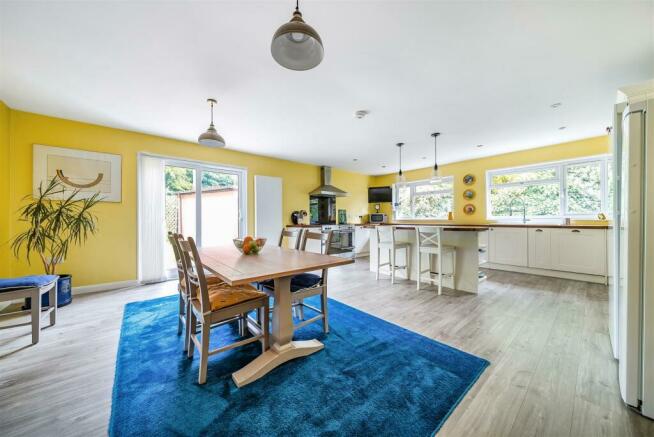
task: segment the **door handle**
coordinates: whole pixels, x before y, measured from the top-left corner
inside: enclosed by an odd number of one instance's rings
[[[541,229],[536,229],[536,232],[543,232],[543,230]]]
[[[581,231],[577,229],[573,229],[572,232],[575,233],[580,233]]]

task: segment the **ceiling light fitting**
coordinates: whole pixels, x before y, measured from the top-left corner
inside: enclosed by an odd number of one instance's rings
[[[430,135],[434,138],[434,166],[432,170],[432,172],[431,181],[434,182],[439,179],[440,176],[437,161],[437,138],[440,134],[439,132],[435,132]]]
[[[357,110],[354,115],[355,115],[355,118],[360,119],[362,119],[369,114],[369,111],[365,110]]]
[[[288,69],[299,71],[309,70],[320,64],[324,55],[324,51],[321,39],[317,32],[303,20],[301,12],[299,10],[299,1],[296,0],[296,8],[290,21],[282,25],[274,34],[271,45],[271,52],[272,56],[278,64]]]
[[[396,178],[396,182],[401,185],[405,183],[406,181],[406,177],[403,173],[402,168],[402,147],[405,143],[397,143],[396,146],[398,147],[399,151],[399,171]]]
[[[223,138],[216,130],[214,126],[213,119],[213,106],[218,102],[214,99],[210,98],[206,101],[210,103],[211,111],[211,121],[209,126],[207,130],[198,137],[198,143],[205,146],[213,147],[217,147],[221,148],[226,146],[225,140]]]

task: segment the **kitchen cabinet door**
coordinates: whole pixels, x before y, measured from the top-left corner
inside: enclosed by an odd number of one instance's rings
[[[606,234],[605,230],[590,229],[551,229],[551,249],[552,269],[556,270],[598,275],[605,275],[607,259],[606,254]]]
[[[491,227],[489,230],[489,261],[492,263],[503,264],[528,267],[528,234],[526,228],[509,228]]]
[[[355,255],[363,254],[367,254],[370,250],[369,246],[370,238],[370,229],[359,226],[356,226],[354,233],[354,247]]]
[[[552,268],[551,257],[551,229],[547,228],[528,228],[529,238],[529,267],[537,268],[550,269]]]

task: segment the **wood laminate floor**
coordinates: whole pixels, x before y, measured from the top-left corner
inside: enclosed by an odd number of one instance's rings
[[[431,289],[416,291],[414,282],[401,281],[393,286],[386,277],[376,282],[364,259],[355,264],[334,269],[330,274],[330,297],[406,328],[489,360],[491,365],[446,422],[439,436],[654,436],[654,422],[640,416],[623,405],[618,392],[616,362],[611,355],[607,326],[607,288],[601,285],[508,272],[489,271],[488,279],[480,284],[479,296],[447,290],[440,297]],[[30,347],[29,326],[0,331],[0,434],[4,436],[98,436],[106,434],[110,411],[115,359],[124,303],[173,294],[177,285],[173,282],[125,290],[78,296],[71,305],[60,309],[57,325],[42,332],[41,343]]]

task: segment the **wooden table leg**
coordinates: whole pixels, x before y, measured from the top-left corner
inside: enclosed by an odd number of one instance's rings
[[[323,344],[319,340],[292,341],[293,334],[292,305],[290,286],[292,277],[275,278],[275,297],[272,327],[272,344],[271,348],[244,367],[231,375],[233,380],[239,388],[258,379],[284,362],[300,357],[309,355],[324,348]]]

